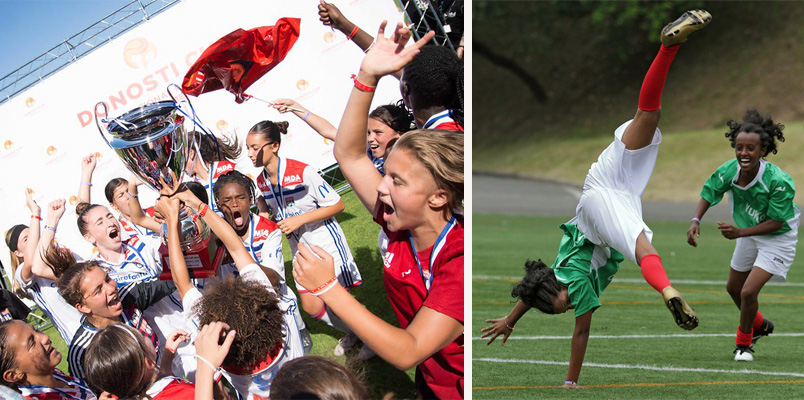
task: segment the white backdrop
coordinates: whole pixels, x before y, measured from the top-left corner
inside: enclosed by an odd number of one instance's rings
[[[0,106],[0,230],[4,233],[16,223],[30,224],[29,214],[24,201],[24,188],[30,187],[45,219],[47,202],[64,197],[69,203],[56,238],[81,254],[88,254],[92,247],[80,237],[76,226],[74,208],[80,177],[80,159],[97,151],[100,158],[93,179],[92,202],[107,205],[102,189],[110,178],[130,175],[122,163],[100,137],[92,117],[93,106],[100,101],[107,102],[110,116],[116,116],[148,102],[168,99],[165,90],[169,83],[181,84],[183,76],[207,46],[234,29],[273,25],[281,17],[301,18],[301,31],[299,39],[283,61],[246,92],[260,99],[292,98],[337,126],[352,86],[350,75],[357,72],[363,53],[341,33],[324,26],[318,21],[317,0],[231,0],[224,3],[211,0],[184,0]],[[244,146],[247,130],[260,120],[290,121],[289,134],[284,138],[279,155],[300,160],[320,169],[333,164],[332,143],[323,139],[293,114],[280,114],[255,99],[237,105],[231,93],[220,90],[190,98],[202,122],[216,135],[237,135]],[[390,27],[403,20],[403,14],[392,0],[332,0],[350,20],[374,36],[382,19],[387,19]],[[386,78],[378,86],[374,106],[394,102],[400,98],[397,80]],[[236,168],[253,177],[257,172],[243,152]],[[10,269],[9,254],[3,240],[0,253],[6,270]],[[156,195],[143,188],[143,205],[152,205]]]

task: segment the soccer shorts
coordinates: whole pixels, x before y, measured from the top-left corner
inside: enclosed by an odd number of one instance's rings
[[[622,136],[631,120],[618,127],[615,133],[615,140],[600,155],[597,161],[591,166],[586,178],[576,213],[579,228],[589,240],[597,245],[612,247],[638,265],[635,254],[637,237],[644,232],[648,240],[652,240],[652,232],[642,219],[641,196],[652,174],[656,162],[661,136],[660,130],[656,130],[651,143],[646,147],[636,150],[627,150],[622,140]]]
[[[739,272],[748,272],[755,266],[773,274],[771,281],[786,281],[786,275],[795,257],[797,240],[797,231],[793,230],[777,236],[754,236],[737,238],[735,248],[731,262],[731,268]]]

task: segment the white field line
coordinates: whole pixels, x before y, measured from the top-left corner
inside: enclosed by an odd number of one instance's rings
[[[701,285],[720,285],[725,286],[727,281],[686,280],[677,280],[673,279],[671,283],[676,284]],[[522,276],[517,277],[511,276],[498,276],[478,275],[474,275],[473,278],[493,280],[510,280],[521,281]],[[768,282],[764,285],[769,286],[794,287],[804,287],[804,283],[800,282]],[[620,279],[615,277],[612,283],[645,283],[644,279]]]
[[[782,372],[761,371],[757,370],[743,369],[738,370],[726,369],[685,368],[679,367],[664,367],[652,365],[604,364],[584,362],[583,367],[597,367],[617,369],[629,369],[678,372],[693,372],[716,373],[745,374],[750,374],[774,376],[781,376],[804,377],[804,373]],[[511,363],[567,366],[570,362],[564,362],[537,360],[521,360],[490,358],[473,358],[473,361],[489,362],[494,363]]]
[[[734,337],[735,333],[730,333],[696,334],[668,334],[646,335],[590,335],[590,339],[632,339],[655,338],[694,338],[717,337]],[[511,336],[506,340],[568,340],[572,339],[572,336]],[[804,337],[804,333],[772,333],[772,337]],[[473,337],[472,340],[487,340],[489,338]]]

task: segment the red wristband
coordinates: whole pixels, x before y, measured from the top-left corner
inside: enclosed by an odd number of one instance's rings
[[[202,203],[202,204],[198,213],[198,216],[202,218],[203,218],[209,208],[207,205]]]
[[[333,277],[333,278],[323,284],[315,289],[311,290],[310,289],[310,293],[315,295],[315,294],[319,292],[325,288],[329,285],[333,284],[337,279],[337,277]]]
[[[347,37],[347,40],[352,40],[356,35],[359,29],[359,27],[355,25],[355,26],[351,32]]]
[[[44,220],[40,217],[42,216],[35,215],[31,215],[31,218],[34,219],[41,221],[42,221]]]
[[[373,92],[376,90],[376,86],[369,86],[362,83],[358,80],[356,75],[352,74],[351,79],[353,79],[355,88],[356,88],[361,91],[366,92]]]

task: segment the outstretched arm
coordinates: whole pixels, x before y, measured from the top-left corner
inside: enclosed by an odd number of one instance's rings
[[[185,260],[181,247],[181,239],[179,233],[179,220],[180,200],[176,197],[161,196],[156,205],[156,211],[165,217],[168,228],[168,236],[167,240],[169,253],[170,266],[172,279],[175,284],[180,297],[183,300],[186,293],[194,287],[190,279]]]
[[[79,187],[78,195],[77,195],[79,203],[84,202],[91,203],[91,193],[92,177],[97,161],[96,153],[92,153],[82,159],[81,165],[82,169],[81,176],[81,181]]]
[[[25,193],[26,205],[31,213],[31,222],[29,226],[29,232],[25,248],[23,249],[23,260],[25,261],[22,265],[20,274],[23,284],[29,282],[32,276],[32,268],[35,257],[36,249],[40,239],[40,230],[41,210],[38,204],[33,200],[30,189],[26,188]],[[14,281],[14,287],[18,287],[16,280],[12,277]]]
[[[57,280],[53,270],[45,262],[43,257],[54,238],[59,222],[65,211],[65,199],[58,199],[52,201],[47,208],[47,214],[46,227],[41,235],[38,246],[32,258],[32,274],[44,278],[55,281]]]
[[[330,122],[318,115],[313,113],[294,100],[290,99],[277,99],[273,101],[273,107],[281,113],[285,113],[290,112],[300,118],[319,134],[325,138],[334,141],[336,137],[337,130]]]
[[[287,235],[295,231],[304,224],[317,221],[321,221],[334,216],[343,211],[346,208],[342,199],[332,206],[321,207],[315,210],[281,220],[277,224],[284,234]]]
[[[501,334],[504,336],[501,342],[504,346],[518,321],[530,308],[530,307],[520,300],[517,303],[509,314],[505,317],[497,319],[490,319],[485,322],[492,324],[480,330],[482,333],[481,338],[485,338],[491,336],[487,343],[488,346]]]
[[[592,316],[592,311],[588,311],[580,316],[576,317],[575,327],[572,339],[570,360],[568,372],[566,377],[565,384],[561,387],[572,388],[579,388],[577,384],[581,369],[587,346],[591,324]]]
[[[688,242],[692,247],[697,247],[697,243],[696,238],[700,237],[700,221],[703,217],[711,205],[710,202],[702,198],[701,198],[696,208],[696,210],[689,229],[687,235]]]
[[[375,215],[377,196],[376,188],[382,178],[370,160],[366,157],[365,148],[369,108],[374,95],[374,91],[364,91],[355,86],[352,91],[338,129],[333,152],[346,179],[369,212]],[[385,28],[388,23],[384,20],[379,29],[376,41],[362,62],[355,82],[370,87],[376,87],[380,78],[401,69],[419,53],[419,49],[432,39],[435,33],[429,32],[412,46],[404,47],[412,34],[399,23],[390,39],[385,37]]]

